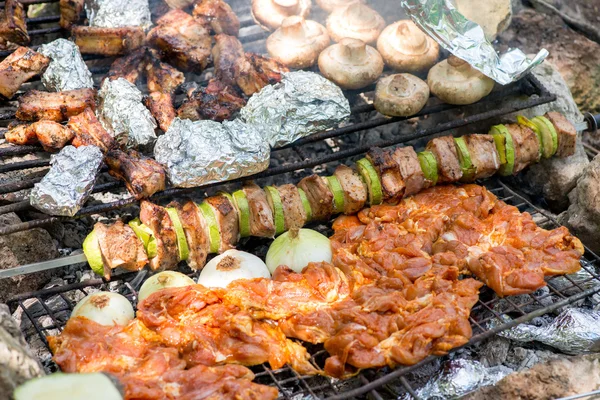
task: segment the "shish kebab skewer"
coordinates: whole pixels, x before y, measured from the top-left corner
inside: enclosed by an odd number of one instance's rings
[[[404,147],[391,150],[372,149],[365,158],[358,161],[355,170],[344,165],[338,166],[333,175],[328,177],[308,176],[295,185],[268,186],[263,189],[254,184],[248,184],[232,194],[222,192],[197,204],[189,201],[184,204],[172,203],[165,209],[148,201],[142,201],[140,216],[127,224],[119,221],[109,227],[98,222],[83,244],[86,253],[0,271],[0,278],[30,273],[87,261],[95,272],[108,278],[115,267],[138,272],[148,263],[152,270],[174,269],[180,261],[187,261],[191,269],[202,269],[209,253],[220,253],[235,246],[239,238],[248,236],[273,237],[293,227],[299,228],[312,220],[325,220],[337,213],[354,214],[368,204],[393,203],[439,183],[468,182],[489,177],[497,173],[504,175],[516,174],[528,165],[538,162],[542,157],[567,157],[574,154],[577,135],[576,127],[559,113],[551,112],[529,120],[519,116],[519,124],[495,125],[490,131],[490,135],[472,134],[456,138],[445,136],[432,139],[423,151],[416,153],[412,147]]]

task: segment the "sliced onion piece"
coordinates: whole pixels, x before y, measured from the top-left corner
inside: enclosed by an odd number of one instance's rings
[[[117,293],[103,291],[90,294],[83,298],[74,308],[71,317],[84,317],[102,325],[110,326],[115,325],[125,325],[134,318],[134,311],[132,306],[128,299]]]
[[[218,253],[221,243],[221,238],[219,229],[215,215],[213,210],[211,206],[205,201],[198,205],[200,211],[205,221],[208,228],[210,246],[209,247],[210,253]]]
[[[184,261],[188,259],[189,255],[189,249],[187,241],[183,227],[181,221],[177,212],[177,209],[168,207],[169,208],[165,208],[173,224],[176,233],[177,239],[178,248],[179,256],[180,261]]]
[[[334,197],[334,213],[343,213],[345,205],[344,192],[338,179],[336,176],[327,176],[326,179],[329,187]]]
[[[312,220],[312,209],[309,201],[307,197],[305,191],[300,188],[298,188],[299,195],[306,215],[306,222],[308,222]]]
[[[287,266],[296,272],[300,272],[311,262],[331,262],[332,258],[332,252],[330,242],[327,237],[316,231],[304,228],[299,230],[293,229],[284,233],[274,240],[267,253],[266,260],[266,265],[272,274],[278,266],[283,265]]]
[[[370,205],[377,205],[382,203],[383,199],[383,195],[381,183],[378,175],[376,171],[371,162],[368,159],[364,158],[357,161],[357,169],[360,174],[367,185],[369,196],[369,201]]]
[[[190,286],[195,284],[194,280],[182,273],[174,271],[164,271],[153,275],[146,280],[141,287],[138,293],[138,301],[142,301],[153,293],[166,288]]]
[[[210,260],[202,270],[198,279],[197,283],[207,287],[225,287],[234,280],[242,279],[265,278],[270,278],[271,274],[263,261],[255,255],[234,249],[230,249]]]
[[[87,373],[79,374],[53,373],[53,374],[27,381],[16,389],[13,395],[15,400],[34,400],[39,399],[52,400],[122,400],[123,396],[120,386],[117,381],[102,373]]]
[[[285,221],[282,202],[281,201],[281,197],[278,191],[275,187],[271,186],[266,186],[264,189],[269,205],[273,213],[274,221],[276,230],[275,234],[279,235],[285,231]]]
[[[243,190],[238,190],[232,194],[233,202],[238,211],[239,221],[239,231],[241,237],[246,237],[251,236],[250,223],[250,218],[249,205],[245,194]]]

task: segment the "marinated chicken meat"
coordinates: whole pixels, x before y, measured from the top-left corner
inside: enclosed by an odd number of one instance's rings
[[[436,158],[438,170],[438,183],[451,182],[458,182],[463,175],[458,156],[453,136],[445,136],[433,139],[429,141],[426,147],[426,150],[431,151]]]
[[[221,194],[207,198],[206,201],[212,208],[220,234],[220,244],[219,251],[220,253],[235,247],[239,239],[239,227],[237,211],[234,205],[227,196]]]
[[[338,179],[344,193],[344,214],[353,214],[361,210],[364,206],[368,198],[367,188],[364,182],[355,170],[344,165],[339,165],[334,172],[334,174]]]
[[[148,34],[147,39],[150,44],[160,50],[166,59],[182,70],[200,72],[206,67],[210,55],[211,43],[209,32],[200,22],[195,20],[192,16],[179,9],[173,9],[158,19],[157,24]]]
[[[60,19],[59,23],[60,27],[67,30],[71,28],[79,19],[84,7],[84,0],[59,0],[60,14]]]
[[[142,223],[149,227],[152,231],[157,244],[157,255],[149,260],[149,265],[152,270],[159,270],[172,269],[176,267],[179,261],[179,255],[177,242],[177,238],[174,226],[166,210],[162,207],[156,205],[146,200],[140,201],[140,219]]]
[[[187,241],[189,250],[189,255],[187,261],[188,266],[194,270],[202,269],[205,264],[209,249],[209,244],[208,235],[204,219],[201,215],[197,206],[192,200],[186,202],[182,205],[178,203],[175,204]]]
[[[162,62],[154,57],[153,60],[146,66],[147,80],[147,84],[149,92],[159,92],[173,94],[180,85],[184,83],[185,79],[184,74],[180,71],[166,63]]]
[[[31,78],[43,72],[50,62],[49,58],[26,47],[19,47],[0,63],[0,94],[6,98],[11,99],[19,89],[22,84]]]
[[[111,65],[110,69],[106,76],[107,79],[115,80],[119,78],[123,78],[135,85],[138,81],[146,68],[146,62],[150,52],[155,50],[146,47],[141,47],[124,56],[117,58]]]
[[[416,153],[410,145],[406,147],[401,147],[396,149],[391,153],[392,157],[398,165],[401,177],[404,182],[405,186],[404,196],[410,196],[419,192],[425,188],[425,177],[422,170]]]
[[[294,184],[286,184],[281,186],[277,186],[276,188],[280,196],[283,210],[285,231],[295,228],[299,229],[307,223],[307,218],[298,189]]]
[[[246,104],[245,99],[241,97],[233,87],[225,84],[217,79],[211,79],[206,87],[202,87],[195,89],[177,110],[177,115],[183,119],[197,120],[206,119],[217,121],[222,121],[230,119]]]
[[[156,120],[161,130],[166,132],[174,119],[178,115],[173,104],[173,95],[169,93],[157,92],[152,92],[144,98],[144,103],[152,115]]]
[[[4,9],[0,11],[0,41],[4,42],[8,42],[20,45],[26,45],[31,41],[27,31],[26,20],[26,14],[22,4],[17,0],[5,0]]]
[[[138,199],[150,197],[156,192],[164,190],[166,186],[166,175],[163,166],[154,160],[143,155],[131,149],[126,153],[118,149],[114,149],[107,152],[105,157],[105,161],[109,168],[109,174],[123,181],[129,191]]]
[[[246,57],[252,65],[268,84],[274,84],[280,82],[282,78],[282,74],[290,71],[288,67],[278,61],[274,59],[262,56],[255,53],[245,52]]]
[[[328,185],[320,176],[314,174],[304,178],[299,182],[298,187],[304,191],[311,207],[313,220],[327,220],[333,213],[334,200],[333,195]]]
[[[104,278],[110,279],[112,269],[121,268],[131,271],[139,271],[149,262],[142,242],[135,234],[131,227],[119,220],[110,226],[107,226],[100,222],[95,224],[94,229],[97,233],[97,238],[100,248],[104,265]]]
[[[95,110],[96,106],[95,97],[96,93],[95,89],[84,88],[80,89],[58,92],[48,92],[31,90],[22,95],[18,100],[18,108],[16,112],[16,116],[19,120],[26,121],[49,120],[59,122],[66,121],[71,117],[81,113],[87,108]]]
[[[250,233],[252,236],[265,237],[274,237],[275,233],[275,228],[273,216],[265,192],[257,185],[253,183],[248,183],[243,186],[243,191],[247,199],[249,211]]]
[[[142,27],[123,27],[113,28],[82,26],[73,26],[71,30],[74,40],[82,54],[97,54],[111,57],[124,55],[129,53],[134,50],[139,48],[143,45],[145,37]]]
[[[516,174],[521,171],[529,165],[538,162],[540,159],[540,146],[538,137],[533,130],[525,126],[518,124],[505,124],[507,129],[512,138],[514,149],[514,163],[513,174]]]
[[[218,34],[223,33],[234,36],[238,36],[240,27],[240,22],[236,15],[228,4],[222,0],[198,0],[194,5],[193,14],[194,18],[206,25],[210,25],[214,33]]]
[[[388,203],[397,203],[404,196],[405,185],[400,172],[400,167],[392,156],[389,151],[386,151],[379,148],[373,148],[367,153],[367,157],[374,167],[380,179],[383,192],[384,198]]]
[[[492,136],[483,134],[473,134],[463,136],[465,142],[467,146],[472,163],[475,168],[475,174],[473,179],[481,179],[491,177],[497,172],[500,167],[500,159]]]
[[[558,157],[567,157],[575,154],[577,137],[577,132],[574,126],[567,120],[565,116],[557,112],[549,112],[544,115],[553,125],[557,133],[558,143],[557,151],[555,155]]]
[[[104,154],[117,146],[116,142],[112,136],[106,131],[91,108],[87,108],[81,113],[70,117],[67,125],[75,134],[72,145],[76,147],[82,146],[93,145],[99,148]]]
[[[53,121],[42,120],[29,124],[21,124],[9,129],[5,134],[5,138],[7,142],[19,145],[26,145],[41,144],[45,151],[52,152],[56,152],[63,148],[66,144],[72,140],[75,134],[70,128]]]

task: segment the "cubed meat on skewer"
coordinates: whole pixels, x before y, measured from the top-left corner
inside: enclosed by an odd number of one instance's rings
[[[109,174],[123,181],[129,191],[138,199],[149,197],[155,193],[164,190],[166,183],[165,172],[163,166],[154,160],[132,150],[127,153],[117,149],[109,151],[106,155],[105,161],[109,168]]]
[[[108,56],[118,56],[126,54],[142,46],[145,38],[144,32],[141,27],[125,27],[111,28],[83,26],[73,26],[71,30],[75,42],[79,48],[82,54],[98,54]]]
[[[557,133],[558,147],[555,156],[558,157],[568,157],[574,154],[576,150],[577,132],[573,124],[567,120],[565,116],[557,112],[549,112],[544,115],[553,125]]]
[[[157,270],[174,269],[177,265],[179,261],[179,255],[176,231],[166,209],[143,199],[140,204],[140,221],[151,229],[157,245],[157,255],[148,261],[152,270]]]
[[[475,168],[475,172],[474,179],[481,179],[491,177],[497,172],[500,167],[500,160],[494,140],[492,135],[482,134],[471,134],[463,136],[463,137],[468,149],[470,158],[472,163]]]
[[[405,189],[405,185],[400,172],[399,166],[392,157],[390,151],[377,148],[372,148],[367,154],[367,158],[375,168],[380,179],[384,197],[385,200],[390,203],[396,203],[401,200]]]
[[[528,166],[539,161],[540,159],[539,139],[533,130],[523,125],[517,124],[506,124],[509,134],[511,135],[514,149],[514,163],[513,174],[516,174]]]
[[[18,108],[16,112],[16,116],[19,120],[26,121],[49,120],[60,122],[68,120],[70,117],[81,113],[87,108],[95,109],[96,105],[95,98],[96,90],[88,88],[57,92],[46,92],[34,90],[28,91],[18,99]]]
[[[158,123],[159,127],[165,132],[167,131],[173,120],[178,115],[173,104],[173,95],[169,93],[157,92],[152,92],[144,98],[144,104]]]
[[[248,202],[249,214],[250,234],[253,236],[274,238],[275,230],[274,219],[265,192],[259,186],[253,183],[247,183],[242,189]]]
[[[202,269],[204,267],[209,250],[209,238],[204,219],[200,214],[198,207],[193,201],[189,200],[182,205],[178,203],[175,204],[186,238],[189,250],[189,255],[187,261],[188,266],[194,270]]]
[[[13,43],[21,45],[26,45],[31,41],[27,31],[26,20],[26,14],[22,4],[17,0],[6,0],[5,3],[4,9],[0,11],[0,39]]]
[[[11,54],[0,63],[0,94],[8,99],[12,98],[19,89],[22,84],[31,78],[43,72],[50,62],[49,58],[26,47],[19,47]]]
[[[304,178],[299,182],[298,187],[304,191],[311,207],[313,220],[327,220],[333,214],[334,200],[334,196],[326,182],[319,176],[315,174]]]
[[[60,0],[59,4],[60,10],[60,18],[59,25],[64,29],[70,29],[79,19],[84,7],[84,0]]]
[[[107,79],[115,80],[119,78],[123,78],[135,85],[143,73],[146,66],[149,53],[156,50],[145,47],[141,47],[124,56],[116,59],[111,65],[110,69],[106,76]]]
[[[215,34],[223,33],[234,36],[238,36],[240,27],[240,22],[236,15],[229,5],[224,0],[198,0],[194,6],[193,13],[194,18],[206,25],[210,26]]]
[[[121,268],[131,271],[140,271],[149,261],[142,242],[135,234],[132,228],[120,220],[109,226],[99,222],[95,224],[94,229],[96,233],[101,252],[104,268],[104,277],[109,280],[112,269]]]
[[[97,146],[104,153],[117,146],[116,142],[112,136],[106,131],[91,108],[86,108],[83,112],[74,116],[70,117],[67,126],[75,133],[75,137],[72,143],[75,147],[91,145]]]
[[[447,183],[458,182],[462,177],[463,173],[460,164],[453,136],[444,136],[433,139],[429,141],[426,147],[426,150],[431,151],[436,159],[438,168],[438,183]]]
[[[307,221],[307,216],[297,187],[292,184],[286,184],[281,186],[277,186],[276,188],[280,196],[283,210],[285,231],[289,230],[293,228],[301,228]]]
[[[227,250],[234,248],[239,239],[239,221],[235,205],[230,201],[229,197],[222,194],[210,197],[205,200],[212,208],[220,234],[220,245],[219,252],[221,253]]]
[[[147,78],[147,84],[149,92],[159,92],[171,94],[185,81],[185,77],[183,73],[170,65],[155,58],[146,66]]]
[[[353,169],[344,165],[339,165],[334,172],[334,174],[338,179],[344,194],[344,214],[353,214],[361,210],[364,206],[368,198],[368,194],[366,185],[358,173]]]
[[[211,79],[206,87],[201,87],[193,91],[188,98],[180,107],[177,113],[180,118],[194,120],[208,119],[221,122],[220,121],[227,120],[233,117],[246,103],[245,99],[241,97],[233,87],[225,84],[217,79]]]
[[[404,196],[410,196],[419,192],[425,188],[425,177],[420,164],[417,154],[411,146],[401,147],[394,150],[392,157],[398,165],[402,179],[403,179],[405,186]]]
[[[70,128],[53,121],[41,120],[28,125],[20,125],[8,130],[5,134],[5,138],[7,142],[20,145],[33,144],[41,144],[45,151],[52,152],[56,152],[60,150],[68,143],[72,140],[75,134]]]

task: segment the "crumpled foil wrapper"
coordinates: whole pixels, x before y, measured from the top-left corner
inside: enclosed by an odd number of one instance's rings
[[[69,145],[64,147],[58,154],[52,156],[50,169],[40,182],[35,185],[30,194],[30,204],[37,209],[51,215],[66,216],[74,216],[80,209],[90,194],[98,172],[103,162],[103,153],[95,146],[81,146],[77,148]]]
[[[50,58],[51,60],[41,79],[46,89],[53,91],[59,91],[72,90],[84,88],[93,88],[92,74],[83,60],[78,47],[74,42],[63,39],[57,39],[49,43],[43,45],[36,51]]]
[[[500,56],[485,36],[482,28],[477,24],[465,18],[455,7],[450,0],[401,0],[400,3],[407,13],[417,25],[434,39],[443,47],[458,57],[466,61],[476,69],[501,84],[507,84],[519,79],[544,60],[549,54],[547,50],[543,49],[531,60],[520,49],[511,49]]]
[[[241,111],[241,117],[245,122],[259,126],[269,144],[274,147],[286,145],[304,136],[330,128],[350,116],[350,106],[341,89],[330,81],[315,73],[303,71],[284,73],[282,81],[276,84],[265,86],[260,92],[253,95]]]
[[[152,26],[151,15],[148,0],[85,0],[84,6],[90,26],[112,28],[131,26],[140,26],[145,29],[147,29]]]
[[[97,112],[100,121],[106,130],[111,133],[114,137],[125,136],[126,138],[128,147],[147,146],[153,143],[156,139],[155,130],[157,126],[156,121],[149,111],[142,102],[143,96],[141,92],[135,85],[123,78],[119,78],[115,80],[105,79],[98,94],[100,101]]]
[[[600,311],[581,308],[569,308],[560,313],[553,321],[548,324],[541,326],[522,324],[508,330],[498,333],[498,335],[512,340],[522,342],[526,342],[537,341],[555,348],[565,353],[575,355],[590,352],[600,351]],[[495,318],[489,325],[493,327],[503,322]],[[506,322],[510,319],[505,316]]]
[[[258,129],[239,120],[227,121],[220,123],[208,120],[193,121],[175,118],[166,133],[158,138],[154,150],[154,155],[156,160],[166,166],[168,176],[172,185],[178,187],[193,187],[215,182],[220,182],[254,174],[264,170],[268,167],[270,159],[270,148]]]
[[[509,368],[502,366],[491,367],[487,368],[477,361],[465,359],[454,359],[446,362],[437,376],[432,377],[426,385],[415,391],[420,399],[453,399],[462,397],[466,394],[482,387],[495,384],[513,371]],[[407,400],[412,399],[410,395],[406,395],[400,399]]]

